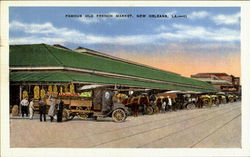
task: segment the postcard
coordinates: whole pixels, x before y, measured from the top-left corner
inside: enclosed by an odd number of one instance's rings
[[[105,1],[81,2],[77,1],[70,3],[56,1],[52,2],[6,1],[1,4],[1,87],[1,156],[51,156],[57,154],[61,156],[85,155],[90,156],[154,156],[249,156],[249,120],[249,101],[247,97],[249,82],[248,64],[249,56],[248,31],[247,27],[249,16],[249,2],[238,2],[230,1],[202,3],[198,1],[186,2],[182,1],[178,2]]]

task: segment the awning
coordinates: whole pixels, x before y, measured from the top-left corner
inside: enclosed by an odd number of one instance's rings
[[[212,89],[198,88],[186,87],[167,84],[159,83],[155,83],[142,81],[125,79],[119,78],[115,78],[104,76],[85,74],[81,73],[61,72],[42,72],[38,71],[40,72],[11,72],[10,75],[10,80],[11,82],[15,82],[24,83],[22,82],[31,83],[49,83],[71,83],[69,82],[76,83],[96,84],[107,85],[117,85],[131,87],[147,88],[152,89],[173,90],[189,91],[206,92],[216,92],[216,91]]]
[[[87,90],[97,88],[107,87],[107,85],[85,85],[80,88],[78,89],[81,90]]]

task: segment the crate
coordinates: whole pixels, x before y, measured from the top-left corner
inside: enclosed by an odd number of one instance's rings
[[[63,98],[65,99],[61,99],[64,103],[65,104],[71,104],[71,99],[67,99]]]
[[[92,105],[92,100],[71,100],[70,106],[78,106],[91,107]]]

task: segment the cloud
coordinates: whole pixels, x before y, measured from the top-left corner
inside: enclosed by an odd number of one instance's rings
[[[34,34],[60,34],[65,32],[69,32],[72,31],[67,28],[58,28],[54,27],[52,23],[47,22],[43,24],[36,24],[30,23],[32,24],[22,23],[18,21],[12,21],[10,24],[10,29],[13,30],[17,31],[21,31],[25,33]]]
[[[160,32],[164,31],[168,31],[172,29],[164,25],[160,25],[159,27],[155,28],[155,31]]]
[[[240,20],[240,14],[239,12],[234,14],[228,15],[222,14],[214,15],[209,13],[205,11],[201,11],[197,12],[193,12],[190,14],[188,16],[189,19],[194,20],[206,18],[208,17],[208,19],[213,21],[216,25],[228,25],[239,24]]]
[[[48,22],[43,24],[31,24],[14,21],[10,23],[10,31],[19,31],[25,34],[21,37],[10,37],[10,44],[33,43],[64,43],[87,44],[113,44],[126,45],[147,44],[155,42],[157,43],[169,41],[184,40],[186,39],[208,41],[239,41],[240,37],[240,32],[236,30],[226,28],[214,29],[197,26],[174,24],[171,26],[174,31],[170,31],[166,30],[155,34],[150,34],[128,35],[118,35],[114,36],[102,35],[91,34],[72,29],[62,27],[62,28],[55,27],[53,24]],[[166,29],[163,25],[158,29]]]
[[[192,12],[189,16],[188,14],[188,18],[193,20],[197,19],[201,19],[206,17],[209,16],[209,13],[205,11],[202,11],[198,12]]]
[[[57,43],[62,44],[67,43],[66,39],[53,37],[42,37],[34,36],[30,36],[28,37],[14,38],[10,38],[10,44],[32,44],[45,43],[50,44],[52,45]]]
[[[226,15],[220,14],[213,17],[212,16],[212,20],[213,22],[214,20],[215,24],[220,25],[228,25],[239,24],[240,20],[240,13],[234,13],[236,14]]]
[[[171,12],[166,12],[165,14],[170,16],[176,14],[178,12],[176,11],[169,11]]]
[[[177,29],[177,31],[171,36],[174,37],[186,39],[201,39],[207,41],[239,41],[240,39],[240,32],[237,30],[226,28],[222,28],[224,27],[217,29],[207,28],[200,26],[193,26],[177,24],[173,24],[173,27]]]

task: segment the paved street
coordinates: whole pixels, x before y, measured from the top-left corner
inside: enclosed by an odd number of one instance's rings
[[[10,119],[10,126],[11,135],[10,139],[11,147],[30,147],[53,148],[57,147],[68,148],[107,148],[111,147],[116,148],[241,148],[241,102],[236,102],[223,105],[217,107],[189,110],[180,110],[176,112],[172,112],[163,114],[150,115],[135,117],[128,117],[125,123],[115,123],[110,119],[108,118],[96,121],[92,120],[80,120],[76,119],[71,121],[60,123],[52,122],[41,122],[37,119],[32,120],[24,119]]]

